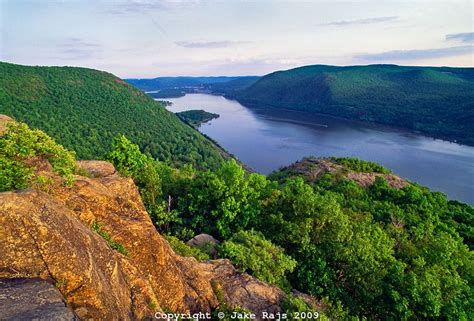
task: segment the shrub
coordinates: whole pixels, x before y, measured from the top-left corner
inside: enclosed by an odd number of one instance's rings
[[[190,181],[183,196],[179,201],[178,207],[187,223],[195,229],[197,233],[206,233],[226,239],[234,233],[247,227],[257,218],[261,210],[260,200],[266,194],[268,182],[264,176],[257,174],[247,175],[243,168],[234,160],[227,161],[215,172],[210,171],[198,173],[194,179]]]
[[[390,173],[390,170],[376,163],[368,161],[364,161],[357,158],[345,157],[338,158],[333,156],[331,159],[336,164],[342,165],[348,169],[358,172],[369,172],[382,173],[386,174]]]
[[[218,248],[219,256],[228,258],[242,271],[247,272],[253,275],[263,281],[284,286],[286,283],[285,274],[292,271],[296,266],[296,261],[289,256],[285,254],[283,249],[266,240],[262,233],[251,230],[252,231],[241,231],[235,234],[228,240],[222,243]]]
[[[18,161],[12,159],[0,153],[0,192],[28,188],[30,180],[34,175],[33,168],[26,167],[25,165]]]
[[[113,139],[111,152],[107,155],[107,159],[113,163],[115,167],[121,174],[125,176],[132,177],[137,176],[144,167],[147,161],[147,156],[142,153],[139,148],[138,145],[134,144],[123,135],[119,135]]]
[[[46,134],[39,130],[32,130],[26,124],[18,123],[7,124],[7,129],[3,136],[0,137],[0,191],[25,188],[31,185],[32,179],[35,175],[35,167],[31,161],[35,158],[39,158],[47,160],[52,166],[53,170],[61,176],[67,186],[72,185],[75,166],[75,154],[67,150],[62,146],[58,144]]]

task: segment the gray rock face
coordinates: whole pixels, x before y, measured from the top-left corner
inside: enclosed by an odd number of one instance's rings
[[[60,293],[53,285],[43,280],[37,279],[0,279],[0,320],[22,320],[55,321],[64,321],[77,320],[72,310],[66,306]]]
[[[197,247],[202,249],[207,252],[212,256],[216,255],[217,253],[217,246],[220,242],[217,240],[212,236],[208,234],[203,233],[198,235],[197,235],[188,241],[187,244],[190,246]]]
[[[191,246],[195,246],[200,247],[204,246],[208,244],[215,245],[219,243],[214,237],[208,234],[203,234],[205,233],[197,235],[188,241],[187,244]]]

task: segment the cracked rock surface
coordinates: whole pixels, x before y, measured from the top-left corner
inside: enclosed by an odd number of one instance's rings
[[[131,179],[120,177],[110,163],[90,161],[78,164],[87,176],[76,176],[74,185],[70,188],[56,186],[47,193],[33,189],[0,193],[0,279],[16,279],[20,278],[49,280],[49,286],[56,286],[67,304],[80,320],[127,320],[150,319],[156,311],[191,312],[209,312],[219,305],[215,289],[220,288],[228,305],[244,307],[256,313],[263,311],[274,312],[279,311],[279,304],[285,295],[280,289],[266,284],[238,271],[226,260],[202,262],[176,255],[165,240],[155,229],[144,207],[136,187]],[[91,228],[92,222],[97,222],[103,231],[107,233],[127,250],[128,256],[113,250],[103,237]],[[9,296],[22,304],[27,299],[21,296]]]

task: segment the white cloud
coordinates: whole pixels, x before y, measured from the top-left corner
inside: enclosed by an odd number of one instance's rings
[[[247,41],[234,41],[224,40],[222,41],[179,41],[175,42],[175,44],[181,47],[188,48],[207,48],[205,49],[214,48],[224,48],[233,46],[241,44],[248,44],[253,42]]]
[[[469,45],[464,46],[460,46],[440,48],[421,49],[407,50],[398,50],[388,51],[377,53],[367,53],[354,55],[354,59],[362,61],[368,61],[372,62],[383,61],[410,60],[432,59],[435,58],[449,57],[465,55],[473,52],[474,47]]]
[[[391,21],[395,21],[399,19],[399,17],[395,16],[386,16],[384,17],[377,17],[360,19],[350,20],[344,20],[334,21],[327,23],[320,24],[320,25],[327,26],[343,26],[362,25],[375,24],[387,22]]]

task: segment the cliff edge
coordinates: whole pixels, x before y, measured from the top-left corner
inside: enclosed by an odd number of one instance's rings
[[[176,255],[167,242],[155,229],[145,209],[134,182],[130,179],[119,176],[111,164],[101,161],[82,161],[77,163],[81,175],[75,175],[72,187],[55,184],[46,190],[35,188],[0,193],[0,279],[46,279],[59,290],[65,301],[79,319],[131,320],[152,318],[157,311],[176,312],[211,312],[224,302],[229,307],[242,307],[257,313],[262,311],[277,312],[284,294],[279,288],[268,285],[246,274],[237,272],[228,260],[199,262],[195,259]]]

